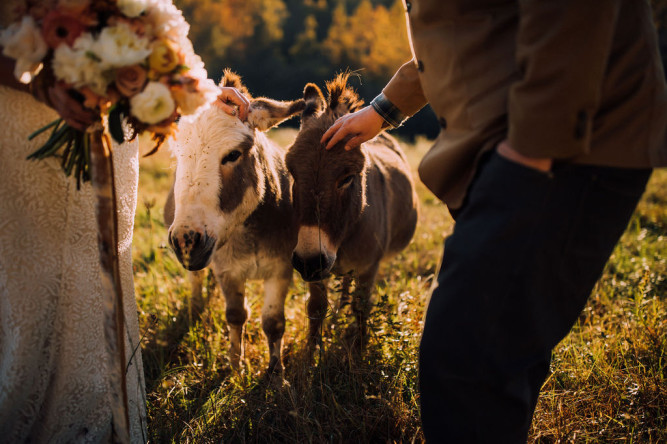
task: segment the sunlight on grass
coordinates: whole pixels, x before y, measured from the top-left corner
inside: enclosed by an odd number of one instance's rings
[[[444,239],[454,227],[446,208],[419,183],[418,190],[421,202],[420,221],[413,241],[403,252],[382,266],[375,294],[376,303],[369,322],[371,334],[367,350],[360,357],[345,341],[352,320],[347,311],[335,314],[339,281],[330,282],[330,312],[323,329],[323,344],[311,361],[305,353],[307,287],[296,273],[286,304],[286,326],[284,340],[285,382],[263,377],[268,361],[268,349],[260,323],[262,285],[253,281],[245,288],[251,314],[245,331],[245,360],[241,373],[232,372],[227,357],[228,341],[223,299],[211,276],[206,276],[202,307],[191,298],[187,275],[167,246],[167,236],[161,213],[171,183],[172,161],[166,148],[156,155],[141,160],[141,172],[133,251],[136,293],[139,307],[148,397],[149,431],[152,442],[415,442],[423,441],[419,421],[417,382],[417,352],[425,301],[438,265]],[[656,172],[639,208],[572,333],[556,348],[551,371],[538,404],[530,441],[550,442],[579,441],[617,441],[659,442],[667,440],[667,385],[666,378],[667,320],[666,298],[667,171]],[[430,142],[420,139],[414,145],[402,145],[414,169]],[[272,131],[271,138],[287,146],[296,133],[291,129]]]

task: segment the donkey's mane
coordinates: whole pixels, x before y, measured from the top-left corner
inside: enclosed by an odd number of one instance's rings
[[[348,71],[337,75],[336,78],[331,81],[325,82],[329,97],[328,109],[342,114],[340,106],[343,109],[347,108],[350,112],[354,112],[361,108],[364,103],[353,89],[347,84],[350,74]]]

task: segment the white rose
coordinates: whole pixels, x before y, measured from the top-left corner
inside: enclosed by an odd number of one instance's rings
[[[147,5],[147,0],[118,0],[117,4],[122,13],[126,16],[132,18],[137,17],[143,13],[146,9]]]
[[[188,39],[185,47],[181,46],[184,56],[184,65],[188,67],[187,75],[195,78],[202,79],[207,79],[208,77],[206,69],[204,64],[199,55],[197,55],[194,51],[191,43]]]
[[[148,4],[146,11],[147,22],[150,26],[154,35],[160,38],[167,38],[178,43],[182,47],[182,40],[187,38],[190,28],[182,13],[171,1],[159,0],[148,0]]]
[[[90,87],[93,91],[99,95],[105,95],[107,87],[112,79],[112,73],[103,69],[99,59],[92,51],[95,42],[91,34],[85,32],[75,41],[72,49],[66,45],[61,45],[54,51],[53,66],[54,74],[57,79],[62,80],[77,88],[84,86]]]
[[[7,56],[16,60],[14,71],[15,77],[21,82],[27,84],[38,74],[42,67],[42,60],[46,54],[48,49],[39,29],[31,16],[24,16],[21,22],[13,24],[0,34],[0,43],[3,47],[3,55]]]
[[[143,91],[130,98],[131,113],[141,121],[150,124],[155,124],[171,116],[175,109],[175,103],[171,95],[169,88],[163,84],[158,82],[149,82]]]
[[[119,67],[133,65],[143,62],[151,52],[149,45],[149,40],[134,33],[128,25],[124,23],[119,23],[117,25],[105,28],[101,32],[92,50],[101,60],[102,66],[106,68],[111,67]]]

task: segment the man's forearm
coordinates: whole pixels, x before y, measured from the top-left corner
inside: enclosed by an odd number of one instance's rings
[[[410,117],[420,110],[424,106],[428,103],[422,90],[418,71],[415,65],[414,61],[409,61],[400,67],[389,82],[382,91],[384,95],[401,113],[405,117]]]

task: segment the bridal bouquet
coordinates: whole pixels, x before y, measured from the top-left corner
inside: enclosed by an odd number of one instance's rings
[[[156,143],[153,153],[175,130],[178,116],[195,114],[215,100],[219,92],[214,82],[209,80],[202,61],[194,52],[188,36],[189,26],[171,0],[27,0],[23,18],[0,32],[0,40],[4,55],[16,60],[14,74],[19,81],[36,86],[45,80],[58,83],[65,88],[87,108],[96,111],[106,131],[119,143],[124,141],[126,128],[130,139],[147,130]],[[74,174],[78,183],[90,179],[90,133],[77,130],[59,119],[31,134],[31,138],[50,130],[50,136],[45,144],[29,157],[42,158],[53,155],[59,156],[66,175]]]

